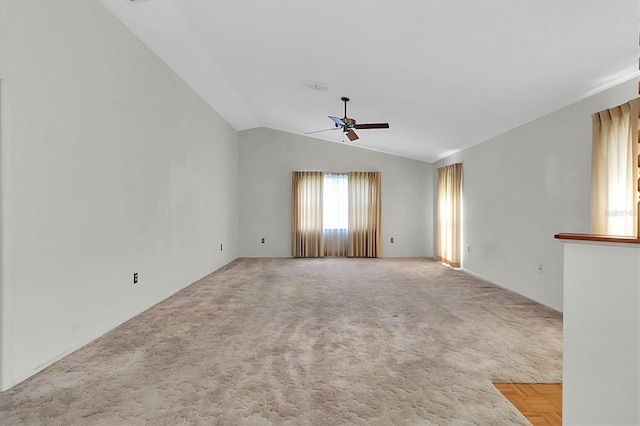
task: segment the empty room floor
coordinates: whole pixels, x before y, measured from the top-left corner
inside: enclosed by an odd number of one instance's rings
[[[350,424],[530,424],[491,383],[560,383],[562,358],[562,315],[537,303],[429,259],[348,259],[342,258],[282,259],[239,259],[199,281],[6,392],[0,394],[0,424]]]

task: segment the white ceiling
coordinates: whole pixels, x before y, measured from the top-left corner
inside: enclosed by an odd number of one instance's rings
[[[349,115],[360,123],[389,121],[389,130],[357,130],[360,137],[353,145],[429,162],[478,143],[638,75],[639,0],[419,1],[292,0],[288,1],[102,0],[103,4],[163,60],[238,131],[262,126],[299,134],[333,127],[327,115],[344,116],[340,96],[350,96]],[[342,143],[343,135],[339,130],[312,135]],[[305,88],[304,80],[320,82],[329,87],[325,92]]]

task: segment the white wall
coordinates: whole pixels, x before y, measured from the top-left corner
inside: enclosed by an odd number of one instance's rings
[[[564,240],[564,286],[565,305],[563,325],[563,425],[640,425],[640,244],[592,243]]]
[[[3,185],[5,262],[3,266],[4,290],[2,297],[2,386],[3,390],[237,257],[237,133],[99,3],[81,1],[30,2],[0,1],[0,74],[3,90]],[[132,285],[132,274],[138,271],[140,282]]]
[[[291,172],[297,170],[337,172],[360,171],[380,171],[382,175],[382,257],[433,256],[432,220],[432,168],[430,164],[341,144],[264,128],[239,131],[239,237],[240,255],[246,257],[287,257],[291,255]],[[394,237],[396,243],[390,244],[390,237]],[[266,238],[266,244],[261,244],[261,237]]]
[[[456,162],[463,162],[463,268],[495,283],[562,312],[563,298],[562,278],[563,264],[562,246],[552,237],[559,232],[590,232],[591,114],[620,104],[637,97],[637,82],[632,80],[548,115],[435,163],[434,177],[439,167]],[[538,264],[543,264],[543,274],[538,273]]]

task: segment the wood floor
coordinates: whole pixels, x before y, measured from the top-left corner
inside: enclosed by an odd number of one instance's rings
[[[534,426],[543,425],[562,425],[562,384],[525,384],[503,383],[494,383],[494,386],[527,418]]]

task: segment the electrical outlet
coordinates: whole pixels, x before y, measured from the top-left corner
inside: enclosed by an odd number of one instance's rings
[[[539,274],[543,274],[543,266],[544,265],[540,264],[538,266],[538,272]]]
[[[223,249],[223,244],[220,244],[220,251],[224,250]]]
[[[261,243],[264,244],[265,242],[265,238],[263,238],[265,237],[261,238]]]
[[[394,243],[394,237],[391,237],[390,239],[390,243]]]
[[[467,248],[466,246],[467,252],[471,252],[471,246],[467,246]]]
[[[138,274],[136,271],[133,275],[133,284],[137,284],[138,282]]]

